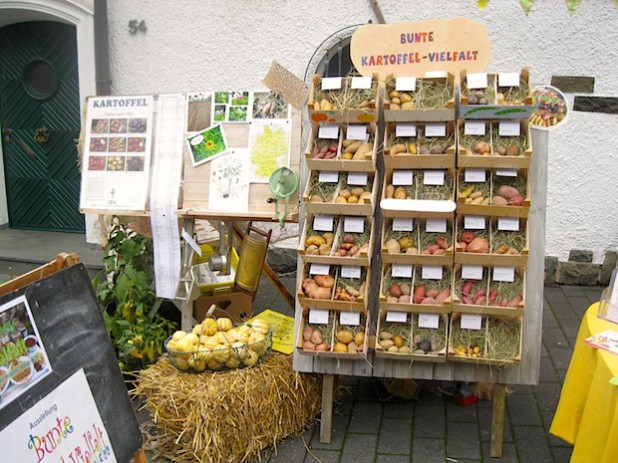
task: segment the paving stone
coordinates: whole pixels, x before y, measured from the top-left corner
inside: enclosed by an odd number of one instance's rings
[[[477,420],[477,409],[476,405],[461,406],[454,402],[446,402],[446,415],[448,423],[455,422],[466,422],[471,424],[475,424]]]
[[[376,387],[375,382],[380,380],[375,378],[368,378],[364,377],[360,379],[360,380],[358,385],[356,389],[356,401],[378,401],[379,399],[376,393]]]
[[[559,399],[561,390],[560,384],[556,382],[545,382],[539,384],[539,386],[535,389],[535,393],[537,398],[539,407],[543,411],[555,410],[558,404]]]
[[[578,285],[572,285],[564,284],[560,286],[560,289],[567,299],[568,301],[572,297],[578,297],[583,295],[583,290],[582,286]]]
[[[552,447],[552,450],[556,463],[566,462],[570,462],[571,456],[573,450],[572,446],[570,447]]]
[[[311,452],[313,456],[308,453],[303,463],[338,463],[340,458],[340,451],[320,450],[312,450]]]
[[[340,376],[339,379],[341,385],[344,386],[354,388],[359,384],[361,379],[360,377],[352,376]]]
[[[276,454],[273,452],[269,461],[273,463],[303,463],[306,455],[306,450],[301,436],[293,436],[284,440],[278,444]],[[309,440],[305,436],[305,442],[310,441],[310,435]]]
[[[384,418],[408,419],[412,418],[414,413],[415,403],[412,401],[406,401],[408,402],[396,403],[384,403]]]
[[[407,420],[384,418],[381,425],[378,443],[378,453],[391,454],[409,454],[412,437],[412,419]]]
[[[502,453],[502,458],[497,458],[491,457],[491,453],[490,442],[483,442],[482,446],[483,454],[483,461],[490,463],[494,462],[505,463],[518,463],[518,459],[514,443],[503,442]]]
[[[571,323],[564,323],[563,330],[565,335],[567,339],[568,344],[571,348],[575,346],[575,342],[577,338],[579,330],[579,324]]]
[[[540,363],[539,382],[558,382],[559,380],[557,376],[553,365],[551,362],[550,358],[545,356],[541,356]]]
[[[542,338],[544,342],[548,348],[553,347],[565,347],[570,346],[565,335],[561,328],[544,328],[543,331]]]
[[[446,458],[445,453],[445,442],[444,438],[439,439],[431,438],[419,438],[415,437],[413,440],[412,449],[412,463],[444,463]]]
[[[589,250],[581,250],[573,249],[575,250],[570,250],[569,254],[568,261],[575,262],[580,262],[591,263],[593,260],[593,251]]]
[[[569,303],[574,311],[579,317],[581,321],[581,319],[590,305],[589,299],[586,297],[585,293],[581,293],[583,294],[579,296],[573,296],[569,297]]]
[[[382,414],[383,403],[375,402],[356,402],[353,409],[350,423],[348,427],[348,432],[361,433],[377,433],[379,430]]]
[[[297,257],[296,249],[292,248],[287,248],[275,246],[269,246],[267,257],[267,262],[276,273],[288,273],[296,270],[297,264]]]
[[[510,420],[512,425],[527,425],[542,426],[542,423],[537,404],[536,398],[532,395],[511,395],[506,400],[506,404],[508,408]]]
[[[569,365],[572,353],[571,349],[567,347],[555,347],[547,346],[550,357],[554,366],[556,370],[567,369]]]
[[[585,294],[591,304],[598,302],[600,299],[604,288],[602,287],[587,287],[583,288]],[[603,285],[606,286],[608,285]]]
[[[447,446],[447,457],[458,459],[464,458],[477,459],[481,458],[480,440],[478,428],[476,424],[468,425],[460,423],[454,424],[448,423]]]
[[[351,415],[355,401],[354,396],[355,398],[355,390],[353,389],[348,391],[344,392],[343,396],[335,403],[335,409],[336,413],[343,415]]]
[[[377,435],[357,434],[348,433],[346,437],[340,463],[354,463],[374,461],[378,436]]]
[[[554,461],[546,436],[545,431],[542,426],[514,426],[515,443],[520,459],[520,463],[553,463]]]
[[[409,455],[383,455],[379,454],[376,459],[376,463],[409,463],[410,461],[411,456]]]
[[[567,368],[565,367],[557,368],[556,366],[556,373],[560,381],[560,384],[563,385],[565,377],[567,372]]]
[[[607,251],[604,258],[599,274],[599,285],[604,286],[608,286],[610,281],[612,272],[616,267],[618,259],[618,253],[614,251]]]
[[[320,437],[319,426],[314,433],[310,445],[312,449],[339,450],[342,448],[349,422],[350,417],[346,415],[334,415],[332,421],[331,444],[320,443]]]
[[[534,387],[529,385],[516,384],[514,385],[509,385],[511,395],[532,395],[534,392]]]
[[[564,293],[562,292],[561,287],[544,287],[544,296],[546,300],[554,311],[556,310],[556,306],[565,305],[569,303]]]
[[[414,422],[414,437],[438,437],[443,438],[445,435],[445,416],[444,405],[440,406],[424,406],[419,403],[415,409]]]
[[[555,316],[548,305],[545,305],[542,316],[542,329],[551,328],[559,328],[559,324]]]
[[[491,439],[492,413],[493,413],[492,408],[484,408],[478,410],[478,419],[480,440],[483,442],[490,441]],[[505,416],[503,430],[503,442],[513,442],[513,436],[510,423],[510,419],[508,419],[508,411],[505,411]]]

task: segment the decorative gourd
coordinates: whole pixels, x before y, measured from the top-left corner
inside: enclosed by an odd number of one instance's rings
[[[266,335],[269,333],[270,329],[269,325],[261,319],[257,319],[252,322],[251,323],[251,328],[256,332]]]
[[[233,325],[232,320],[228,318],[218,318],[216,322],[217,326],[220,331],[226,332],[232,329]]]
[[[207,335],[210,336],[214,335],[218,330],[217,322],[214,319],[210,318],[206,318],[202,323],[202,333]]]

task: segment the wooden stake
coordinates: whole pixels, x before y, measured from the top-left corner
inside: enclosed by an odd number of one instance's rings
[[[134,463],[148,463],[147,457],[145,452],[143,448],[142,448],[135,454],[134,459]]]
[[[334,384],[334,375],[330,374],[324,374],[323,377],[322,402],[320,437],[320,442],[327,444],[331,443],[332,421],[333,402]]]
[[[492,420],[491,443],[490,453],[491,457],[502,458],[503,444],[504,412],[505,408],[505,395],[506,385],[501,383],[495,383],[493,391],[493,407]]]

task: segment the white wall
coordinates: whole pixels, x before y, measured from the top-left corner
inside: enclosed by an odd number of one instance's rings
[[[323,40],[341,28],[375,19],[368,0],[248,2],[177,0],[173,2],[144,2],[140,0],[109,0],[109,12],[113,94],[145,93],[262,87],[261,80],[274,58],[302,78],[313,53]],[[552,75],[583,75],[596,77],[595,95],[618,96],[618,10],[608,0],[586,0],[574,16],[570,16],[562,0],[538,0],[528,18],[522,11],[517,0],[492,1],[484,12],[477,11],[474,0],[432,1],[379,0],[387,22],[463,16],[485,22],[494,48],[489,69],[510,71],[529,66],[534,83],[549,83]],[[566,260],[570,249],[581,248],[594,250],[596,263],[600,261],[606,250],[618,248],[618,203],[615,199],[618,188],[618,145],[614,139],[618,129],[618,115],[571,113],[568,125],[551,135],[548,188],[547,238],[546,253]],[[129,34],[127,24],[132,19],[146,20],[147,33]]]

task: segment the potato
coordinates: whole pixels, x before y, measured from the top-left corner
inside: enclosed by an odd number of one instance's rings
[[[353,159],[354,155],[354,154],[349,152],[345,152],[340,156],[345,160],[349,160]]]
[[[401,104],[401,99],[397,97],[393,97],[392,99],[391,97],[391,102],[394,104]]]
[[[382,348],[387,349],[394,345],[393,341],[391,340],[381,340],[380,343],[382,347]]]
[[[316,194],[317,195],[312,195],[310,198],[310,202],[324,202],[324,200],[321,196]]]
[[[389,289],[389,292],[391,296],[399,298],[402,294],[401,288],[400,285],[394,283],[393,285],[392,283]]]
[[[397,110],[401,109],[401,106],[400,105],[391,103],[390,105],[390,109],[393,110]]]
[[[393,198],[394,196],[395,187],[391,184],[387,185],[385,193],[386,198]]]
[[[506,151],[506,155],[513,156],[518,156],[520,153],[519,147],[516,145],[512,145],[508,147]]]
[[[331,245],[325,244],[321,244],[318,249],[319,255],[329,255],[331,251]]]
[[[335,202],[340,204],[344,204],[348,203],[348,201],[345,197],[341,196],[338,196]]]
[[[418,249],[415,247],[408,247],[410,248],[406,249],[405,254],[411,255],[418,254]]]
[[[405,303],[407,304],[411,302],[410,295],[405,295],[401,294],[403,295],[399,296],[398,301],[400,303]]]
[[[363,202],[368,201],[366,202],[371,202],[372,195],[371,192],[364,192],[360,195],[359,200],[359,202]]]
[[[515,188],[511,186],[507,185],[501,185],[498,190],[497,194],[502,197],[508,200],[516,196],[520,196],[520,192]]]
[[[400,350],[399,349],[398,347],[393,345],[387,349],[387,352],[392,353],[396,353]]]
[[[393,90],[388,94],[389,98],[398,98],[400,97],[400,93],[398,91],[394,90]]]
[[[504,198],[501,196],[494,196],[492,199],[493,206],[494,205],[507,205],[508,203],[508,201]]]
[[[364,193],[364,192],[363,188],[358,187],[354,187],[350,192],[352,196],[353,195],[359,197]]]
[[[334,233],[330,232],[328,232],[323,234],[324,239],[326,240],[326,244],[330,246],[333,243],[334,239]]]
[[[310,245],[305,249],[305,253],[308,255],[315,255],[319,253],[319,249],[318,246],[314,245]]]
[[[358,346],[360,347],[364,345],[365,337],[365,333],[362,331],[356,334],[354,338],[354,343]]]
[[[411,96],[407,93],[401,93],[400,98],[403,103],[408,103],[412,101],[412,100]]]
[[[395,346],[399,348],[403,346],[404,342],[403,337],[400,335],[395,335],[393,338],[393,342]]]
[[[361,146],[363,144],[362,141],[357,141],[347,146],[344,151],[350,153],[355,153]]]
[[[388,340],[392,339],[393,335],[393,334],[387,331],[382,331],[380,334],[380,339],[384,340]]]
[[[410,347],[406,346],[403,346],[399,348],[399,353],[406,354],[410,354],[411,352],[411,351]]]
[[[366,143],[359,147],[359,148],[354,155],[353,159],[362,160],[370,158],[372,150],[373,150],[373,144],[371,143]]]
[[[416,143],[409,143],[408,146],[408,150],[410,154],[415,155],[416,155],[418,151],[417,152],[417,147]]]
[[[404,144],[396,144],[390,147],[390,153],[394,155],[401,153],[405,153],[407,152],[406,145]]]
[[[348,330],[341,330],[337,332],[336,337],[339,342],[347,345],[347,344],[351,343],[354,339],[354,335]]]
[[[347,198],[347,202],[351,204],[355,204],[358,203],[359,199],[358,196],[352,195]]]
[[[398,242],[403,252],[414,245],[414,243],[411,237],[409,236],[404,236],[400,238],[399,238]]]
[[[400,246],[398,241],[394,239],[389,239],[385,244],[389,254],[399,254],[401,251],[401,246]]]
[[[392,196],[396,199],[406,199],[407,195],[405,188],[401,186],[398,186],[394,191],[394,195]]]
[[[350,190],[346,189],[341,189],[339,192],[339,196],[346,198],[348,198],[351,194]]]
[[[414,104],[411,102],[404,102],[406,103],[402,103],[401,108],[403,110],[411,110],[415,109]]]

